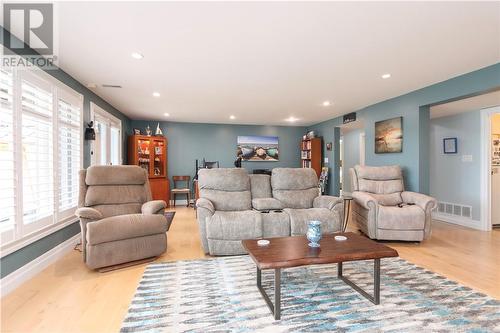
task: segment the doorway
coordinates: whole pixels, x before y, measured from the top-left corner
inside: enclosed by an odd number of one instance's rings
[[[493,203],[500,201],[500,91],[494,91],[480,95],[432,106],[430,112],[429,136],[430,140],[429,155],[430,194],[438,200],[438,207],[433,213],[434,219],[486,231],[491,230],[493,224],[500,224],[500,212]]]
[[[482,200],[484,204],[482,206],[482,213],[484,217],[483,223],[483,227],[487,230],[500,227],[500,205],[496,204],[500,202],[500,106],[496,107],[481,110],[482,116],[482,177]]]
[[[361,119],[354,122],[340,126],[341,137],[340,138],[340,153],[339,174],[341,195],[350,195],[352,191],[350,179],[349,169],[354,167],[356,165],[364,165],[365,157],[365,142],[364,123]]]

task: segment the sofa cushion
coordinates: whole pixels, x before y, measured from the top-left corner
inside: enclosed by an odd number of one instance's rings
[[[272,171],[271,182],[272,190],[303,190],[318,187],[318,179],[316,174],[314,170],[309,168],[274,168]]]
[[[377,227],[380,229],[407,230],[423,230],[425,222],[425,212],[419,207],[415,205],[408,205],[403,207],[393,206],[380,206],[378,212]]]
[[[206,226],[208,239],[231,240],[236,240],[253,239],[262,237],[262,221],[260,212],[251,210],[247,210],[245,211],[216,211],[212,217],[207,220]]]
[[[358,178],[373,180],[387,180],[402,179],[402,171],[400,165],[386,166],[365,166],[357,165],[354,167]]]
[[[237,168],[221,168],[219,169],[200,169],[198,175],[199,177],[198,182],[200,197],[210,200],[216,210],[227,211],[251,210],[251,203],[250,182],[248,174],[246,170]]]
[[[252,207],[257,210],[261,211],[278,210],[282,209],[284,208],[282,202],[274,198],[258,198],[256,199],[252,199]]]
[[[273,197],[277,199],[282,203],[284,208],[294,208],[301,209],[312,208],[314,199],[320,194],[318,188],[309,188],[311,189],[299,190],[273,190]]]
[[[252,199],[259,198],[272,198],[271,185],[271,176],[264,174],[249,174]]]
[[[141,203],[147,202],[147,197],[144,185],[101,185],[99,186],[89,186],[85,198],[85,206],[91,206],[105,204],[114,204]]]
[[[162,215],[153,215],[131,214],[129,215],[122,215],[105,218],[98,221],[88,223],[86,239],[89,245],[94,245],[114,241],[122,240],[139,237],[166,233],[167,229],[167,223],[166,218]]]
[[[317,220],[322,222],[321,229],[323,234],[327,233],[331,233],[340,231],[340,221],[336,220],[335,213],[328,209],[324,208],[296,209],[287,208],[283,210],[288,214],[290,218],[291,236],[301,235],[305,235],[307,231],[308,226],[308,222],[312,220]]]
[[[250,181],[248,173],[245,169],[237,168],[215,168],[213,169],[200,169],[198,172],[198,186],[200,190],[207,189],[231,192],[240,191],[250,191]]]
[[[267,213],[261,213],[262,220],[263,232],[263,238],[274,237],[283,237],[290,236],[290,219],[288,214],[284,212],[272,212]]]
[[[108,165],[104,166],[92,166],[87,169],[85,177],[85,184],[89,186],[100,185],[141,185],[145,184],[148,178],[147,173],[145,170],[137,166],[127,165],[117,165],[111,166]]]
[[[401,192],[404,190],[402,178],[401,180],[372,180],[360,178],[359,177],[358,184],[359,191],[372,193],[379,194],[388,194],[392,193]]]
[[[232,192],[216,190],[206,189],[201,189],[200,192],[200,197],[205,198],[211,201],[216,211],[237,211],[252,210],[251,195],[250,191],[238,191]]]
[[[370,193],[371,196],[377,200],[378,204],[385,206],[396,206],[402,202],[401,192],[395,192],[397,193],[385,194],[380,194]]]

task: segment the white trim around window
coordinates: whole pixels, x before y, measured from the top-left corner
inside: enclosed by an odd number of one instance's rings
[[[91,165],[100,165],[121,164],[123,163],[122,152],[122,124],[121,120],[97,105],[91,102],[90,105],[90,118],[93,122],[97,140],[91,141]]]
[[[83,96],[40,69],[20,70],[2,68],[0,74],[0,108],[3,115],[0,119],[0,174],[0,201],[0,232],[1,236],[0,257],[5,256],[76,221],[73,213],[77,206],[78,186],[78,172],[83,166]]]

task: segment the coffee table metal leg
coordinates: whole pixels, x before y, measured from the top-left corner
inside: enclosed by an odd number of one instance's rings
[[[275,320],[279,320],[281,316],[281,269],[275,269],[274,286],[275,290],[274,297],[274,305],[267,294],[262,286],[261,270],[257,267],[257,286],[259,290],[271,312],[274,316]]]
[[[380,304],[380,259],[374,259],[374,294],[373,296],[369,294],[353,282],[343,275],[343,268],[342,263],[338,263],[338,277],[355,290],[363,296],[369,300],[376,305]]]

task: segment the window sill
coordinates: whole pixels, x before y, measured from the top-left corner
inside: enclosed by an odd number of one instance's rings
[[[45,237],[62,229],[74,223],[78,222],[78,219],[75,217],[71,217],[71,218],[55,224],[46,227],[36,232],[30,234],[22,238],[1,246],[0,251],[0,258],[2,258]]]

